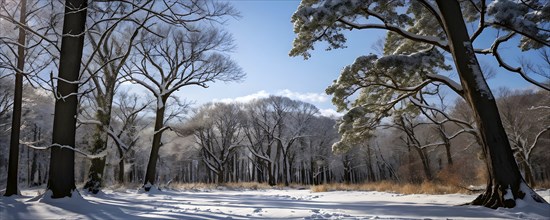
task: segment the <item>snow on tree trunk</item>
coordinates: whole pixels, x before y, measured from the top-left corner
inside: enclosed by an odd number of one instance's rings
[[[101,124],[96,125],[96,130],[93,136],[94,139],[92,151],[92,154],[97,154],[103,151],[107,148],[107,132],[104,130],[109,127],[111,115],[111,107],[112,99],[107,98],[104,100],[98,100],[98,104],[100,107],[97,113],[97,119]],[[88,179],[85,184],[83,188],[95,194],[99,193],[103,180],[103,175],[106,161],[106,157],[99,157],[92,159],[88,174]]]
[[[496,103],[490,90],[484,78],[471,44],[458,1],[454,1],[436,0],[437,4],[441,12],[444,27],[450,43],[450,48],[464,91],[465,98],[473,110],[479,130],[481,134],[487,168],[489,175],[486,191],[470,204],[481,205],[492,208],[503,207],[511,208],[516,206],[516,199],[524,199],[526,195],[530,195],[534,200],[541,203],[546,202],[528,187],[519,187],[525,184],[515,160],[497,109]]]
[[[77,98],[78,89],[78,85],[77,81],[79,77],[84,41],[84,32],[87,14],[87,0],[67,0],[65,4],[65,11],[63,27],[63,35],[61,45],[60,63],[57,86],[52,143],[60,146],[53,146],[51,152],[49,172],[48,189],[52,191],[52,198],[70,197],[76,188],[75,184],[74,165],[74,152],[72,149],[60,147],[63,146],[75,147],[76,118],[78,102]]]

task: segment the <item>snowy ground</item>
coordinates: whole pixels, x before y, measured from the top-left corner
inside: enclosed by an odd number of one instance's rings
[[[134,190],[106,190],[98,195],[85,195],[55,200],[37,195],[41,190],[24,190],[21,197],[13,198],[0,197],[0,220],[15,219],[175,219],[271,219],[275,218],[294,219],[425,219],[478,219],[482,218],[503,219],[550,219],[550,206],[529,207],[493,210],[488,208],[456,205],[474,200],[475,195],[450,194],[446,195],[402,195],[393,193],[344,191],[313,193],[308,190],[299,190],[295,189],[279,190],[268,190],[241,191],[223,190],[201,191],[158,191],[151,193],[141,193]],[[538,191],[546,200],[550,202],[550,190]]]

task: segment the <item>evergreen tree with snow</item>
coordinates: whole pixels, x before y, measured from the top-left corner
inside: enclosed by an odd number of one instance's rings
[[[502,59],[498,49],[501,44],[519,36],[519,46],[522,51],[533,50],[550,46],[548,27],[550,5],[541,1],[520,1],[498,0],[488,4],[484,1],[431,0],[399,1],[345,0],[303,0],[292,18],[296,35],[290,55],[308,57],[316,42],[323,41],[328,43],[329,49],[344,48],[346,43],[345,30],[365,30],[378,29],[387,30],[383,56],[369,55],[358,57],[354,63],[344,68],[339,77],[326,91],[334,96],[333,101],[340,111],[348,111],[338,126],[343,138],[333,146],[337,149],[343,149],[369,136],[370,132],[387,116],[401,113],[393,107],[407,108],[401,102],[409,100],[414,104],[415,97],[421,92],[434,92],[431,86],[435,84],[448,86],[466,101],[475,114],[477,128],[482,138],[482,147],[487,169],[489,173],[486,191],[471,203],[493,208],[502,207],[514,208],[519,200],[547,203],[526,184],[517,166],[492,93],[481,70],[476,54],[492,54],[501,67],[507,70],[518,74],[528,81],[546,90],[550,90],[549,86],[537,81],[521,68],[515,68]],[[488,49],[477,49],[472,46],[482,33],[495,30],[503,33]],[[440,72],[455,70],[460,78],[459,84]],[[469,33],[466,25],[477,25],[477,29]],[[445,59],[445,55],[452,55],[453,64]]]

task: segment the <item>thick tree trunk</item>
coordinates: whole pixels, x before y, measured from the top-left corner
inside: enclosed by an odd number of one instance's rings
[[[526,194],[532,196],[534,200],[541,203],[545,201],[528,187],[523,179],[516,163],[493,96],[483,76],[468,35],[461,10],[458,1],[436,0],[438,6],[441,12],[444,26],[450,45],[451,51],[464,91],[464,96],[474,113],[476,120],[477,126],[481,134],[483,144],[484,152],[486,152],[486,164],[489,176],[486,192],[479,196],[472,204],[494,208],[501,207],[515,207],[516,203],[516,199],[523,199]]]
[[[288,155],[288,151],[286,150],[280,149],[282,150],[283,160],[283,169],[284,175],[283,173],[284,180],[284,184],[285,186],[289,186],[290,173],[289,168]]]
[[[280,141],[277,142],[275,159],[274,163],[275,167],[274,174],[276,178],[275,180],[276,184],[280,183],[281,182],[283,177],[282,178],[281,166],[284,161],[282,158],[282,152],[281,154],[282,149],[282,145]]]
[[[10,142],[8,169],[7,184],[4,196],[9,196],[18,194],[18,179],[19,149],[22,105],[22,97],[23,79],[25,60],[25,54],[26,36],[24,28],[20,27],[19,30],[18,40],[17,67],[15,78],[14,96]],[[20,21],[21,25],[26,23],[26,0],[21,1]]]
[[[96,118],[101,124],[96,126],[94,136],[93,134],[94,143],[91,153],[97,154],[106,150],[107,148],[108,135],[106,129],[109,129],[111,120],[112,105],[117,81],[117,77],[118,72],[114,72],[113,68],[106,68],[103,77],[99,80],[94,80],[96,87],[95,97],[98,108],[96,111]],[[106,161],[106,157],[101,157],[99,158],[93,158],[89,169],[88,178],[84,188],[95,194],[99,191],[102,185],[104,172]],[[103,89],[100,84],[99,81],[103,82],[105,88]],[[102,59],[103,63],[112,62],[108,60]],[[99,76],[91,76],[95,78]]]
[[[124,162],[124,154],[123,150],[119,147],[117,147],[119,155],[119,168],[118,177],[118,181],[120,184],[124,184],[124,169],[125,171]]]
[[[274,164],[271,162],[266,162],[266,164],[268,168],[268,183],[270,186],[274,186],[276,185],[274,171],[275,173],[274,168]]]
[[[99,122],[101,122],[101,125],[96,125],[96,130],[93,136],[94,142],[92,150],[92,154],[97,154],[107,149],[107,132],[104,130],[109,127],[110,121],[110,117],[111,107],[110,103],[108,104],[99,104],[104,101],[110,101],[108,100],[98,100],[98,106],[100,107],[96,115]],[[98,193],[101,187],[103,178],[102,179],[105,166],[106,158],[101,156],[100,158],[94,158],[92,159],[88,174],[88,179],[83,188],[95,194]]]
[[[103,171],[105,166],[105,156],[100,158],[92,158],[91,163],[88,174],[88,178],[83,188],[95,194],[99,192],[102,182]],[[98,153],[105,148],[107,143],[101,137],[97,137],[98,134],[96,132],[94,139],[94,143],[93,148],[91,152],[94,154]]]
[[[59,97],[56,99],[52,142],[54,145],[51,149],[48,188],[53,193],[52,198],[60,198],[72,195],[72,191],[76,189],[75,185],[74,164],[74,150],[63,147],[57,146],[58,145],[74,148],[75,144],[76,119],[78,102],[77,98],[78,88],[78,83],[83,49],[85,24],[87,15],[87,0],[67,0],[65,4],[65,11],[63,29],[63,36],[61,46],[60,64],[58,77],[59,77],[56,95]]]
[[[155,132],[153,138],[151,151],[149,161],[146,170],[146,174],[143,182],[145,191],[149,191],[151,186],[155,183],[157,161],[158,159],[158,153],[161,146],[162,130],[164,126],[164,121],[165,105],[166,101],[163,99],[163,106],[158,107],[156,113],[156,117],[154,131]]]
[[[106,130],[110,125],[111,113],[114,88],[114,80],[108,83],[112,84],[107,86],[107,90],[104,95],[101,91],[96,99],[99,108],[98,109],[96,115],[97,120],[102,123],[100,125],[96,125],[95,132],[93,136],[94,142],[91,154],[97,154],[107,149],[107,143],[108,135]],[[98,158],[93,158],[89,169],[87,182],[85,184],[83,188],[95,194],[98,193],[102,185],[103,175],[105,167],[106,161],[106,157],[100,157]]]
[[[220,168],[217,174],[217,184],[221,184],[225,183],[224,173],[225,175],[225,173],[223,168]]]
[[[276,185],[275,176],[275,171],[274,166],[276,162],[276,160],[272,161],[267,160],[266,163],[266,165],[268,169],[267,172],[268,170],[267,178],[268,176],[268,183],[271,187],[272,186]],[[267,155],[269,159],[271,159],[272,151],[272,145],[270,144],[267,149]]]
[[[343,175],[344,182],[345,184],[349,184],[352,183],[352,175],[351,162],[348,155],[345,155],[344,158],[343,162],[344,172],[344,177]],[[313,170],[313,164],[312,166],[312,172]]]

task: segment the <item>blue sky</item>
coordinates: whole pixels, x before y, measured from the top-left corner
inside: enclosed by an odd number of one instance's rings
[[[371,51],[371,46],[379,37],[375,34],[363,35],[364,39],[354,39],[362,35],[356,34],[350,38],[355,41],[346,49],[331,51],[325,51],[325,46],[321,44],[317,46],[311,58],[305,61],[302,57],[289,57],[288,54],[292,46],[292,41],[294,37],[293,27],[290,18],[298,6],[299,1],[290,0],[252,1],[231,1],[241,13],[242,17],[237,20],[230,20],[227,26],[228,30],[233,34],[237,48],[232,56],[243,69],[247,75],[241,83],[227,83],[219,82],[212,84],[209,89],[193,88],[183,88],[179,94],[189,100],[195,100],[199,103],[233,99],[245,100],[255,97],[263,97],[271,94],[288,96],[295,99],[300,99],[314,104],[321,109],[334,109],[330,101],[330,97],[323,92],[337,78],[341,69],[345,66],[353,62],[355,58]],[[383,36],[383,32],[377,30],[378,36]]]
[[[241,12],[242,17],[237,20],[231,19],[226,26],[228,31],[233,34],[237,47],[232,57],[243,69],[247,75],[243,81],[238,83],[230,83],[216,82],[207,89],[196,87],[190,87],[182,88],[178,94],[182,97],[200,104],[212,101],[249,100],[255,97],[264,97],[270,94],[287,96],[296,99],[309,102],[324,110],[335,109],[330,102],[330,97],[323,92],[338,77],[341,69],[345,66],[352,63],[356,57],[374,52],[372,45],[384,35],[384,31],[353,31],[348,33],[348,48],[329,51],[325,51],[325,45],[318,44],[310,59],[305,61],[302,57],[289,57],[288,53],[291,48],[294,36],[292,24],[289,20],[300,2],[296,0],[232,0],[233,5]],[[530,85],[514,73],[510,73],[502,69],[496,68],[497,76],[489,81],[490,87],[494,90],[499,87],[506,86],[517,89],[530,87]],[[492,41],[495,32],[486,34],[487,40],[480,42],[489,45]],[[492,63],[495,59],[486,55],[480,58],[481,62]],[[507,48],[514,48],[517,45],[507,45]],[[515,53],[509,49],[506,54]]]

